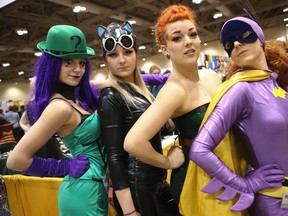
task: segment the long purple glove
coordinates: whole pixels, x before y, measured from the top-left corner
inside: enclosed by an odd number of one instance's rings
[[[251,171],[244,177],[239,176],[231,170],[214,154],[213,150],[215,145],[214,141],[218,139],[212,139],[212,137],[203,133],[209,127],[210,131],[213,126],[201,128],[202,129],[192,144],[190,151],[190,158],[203,169],[213,178],[202,191],[210,194],[219,191],[222,187],[226,190],[219,196],[216,198],[222,201],[227,201],[232,199],[237,193],[240,194],[240,198],[231,209],[233,211],[242,211],[248,208],[254,202],[254,193],[269,188],[274,188],[283,186],[281,183],[284,179],[284,172],[278,168],[278,166],[274,164],[270,164],[262,166],[255,170]],[[206,122],[204,126],[207,126]]]
[[[157,85],[164,84],[167,80],[170,77],[171,73],[166,73],[168,74],[141,74],[141,76],[146,85]]]
[[[87,157],[82,155],[78,155],[72,159],[68,159],[56,160],[52,158],[47,158],[47,159],[35,156],[33,156],[33,161],[29,168],[28,169],[24,171],[24,174],[42,177],[49,176],[59,176],[57,177],[69,175],[75,178],[78,178],[82,176],[89,168],[89,161]]]
[[[216,198],[222,201],[227,201],[232,199],[237,193],[240,194],[240,197],[236,204],[230,209],[233,211],[242,211],[248,208],[253,202],[254,198],[254,194],[264,189],[281,187],[282,185],[281,183],[284,179],[284,172],[278,168],[277,164],[267,164],[255,170],[251,171],[244,176],[246,177],[241,177],[237,175],[228,168],[223,166],[223,169],[217,173],[212,175],[215,177],[202,189],[203,192],[210,193],[214,193],[218,191],[222,188],[225,188],[224,192]]]
[[[225,191],[217,198],[221,200],[231,200],[237,193],[241,195],[238,201],[230,210],[239,211],[244,210],[252,204],[254,199],[254,193],[264,189],[270,188],[281,187],[281,183],[284,179],[284,172],[275,165],[266,165],[258,167],[256,170],[250,172],[244,177],[240,177],[231,170],[218,158],[214,152],[214,150],[223,138],[229,129],[234,125],[241,124],[241,119],[243,119],[250,115],[252,111],[256,114],[254,97],[251,92],[249,84],[245,83],[237,83],[227,91],[214,109],[194,140],[190,149],[190,159],[192,160],[211,176],[214,177],[209,184],[205,187],[203,191],[209,193],[213,193],[224,187]],[[257,144],[252,144],[261,146],[261,142],[265,142],[259,136],[257,139]],[[252,119],[258,123],[257,119]],[[248,132],[250,130],[245,128]],[[256,153],[252,152],[251,155]]]

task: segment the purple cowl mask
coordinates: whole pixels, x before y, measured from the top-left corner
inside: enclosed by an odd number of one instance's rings
[[[248,18],[242,17],[235,17],[225,22],[223,26],[222,27],[220,34],[220,39],[223,45],[225,50],[228,54],[230,56],[232,51],[234,48],[234,43],[235,41],[239,41],[241,43],[251,43],[255,42],[258,38],[262,44],[265,44],[265,39],[264,34],[260,26],[253,20]]]

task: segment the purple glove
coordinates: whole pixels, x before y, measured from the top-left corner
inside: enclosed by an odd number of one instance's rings
[[[249,171],[245,176],[244,180],[248,181],[247,182],[248,187],[249,191],[256,193],[262,190],[269,188],[274,188],[281,187],[285,177],[284,172],[278,168],[277,164],[266,164],[268,165],[264,165],[259,168],[258,169]]]
[[[170,73],[166,74],[141,74],[141,76],[146,85],[157,85],[164,84],[170,76],[172,74]]]
[[[45,158],[43,158],[35,156],[33,156],[33,161],[29,168],[25,171],[24,170],[24,174],[42,177],[49,176],[57,176],[57,177],[69,175],[75,178],[78,178],[82,176],[89,168],[89,161],[87,157],[83,155],[79,155],[71,159],[56,160],[52,158],[43,159]]]
[[[267,164],[255,170],[253,170],[247,173],[244,178],[237,175],[229,169],[225,167],[219,172],[213,175],[214,177],[206,186],[202,191],[208,193],[214,193],[220,190],[222,187],[225,188],[224,192],[216,198],[222,201],[227,201],[232,199],[237,193],[240,194],[240,197],[236,204],[230,209],[233,211],[242,211],[246,209],[253,203],[254,197],[254,193],[269,188],[274,188],[281,187],[284,180],[284,172],[278,168],[277,164]]]
[[[216,198],[222,200],[230,200],[238,193],[240,197],[237,203],[230,210],[237,211],[246,210],[253,202],[255,193],[264,189],[271,188],[282,187],[281,183],[284,179],[284,172],[278,168],[278,165],[272,164],[262,166],[257,169],[247,173],[245,177],[241,177],[237,175],[224,164],[217,156],[214,152],[215,149],[233,125],[245,131],[249,131],[259,120],[264,113],[263,109],[255,106],[255,95],[252,94],[250,84],[245,82],[238,83],[231,87],[218,102],[216,106],[211,113],[191,145],[190,152],[190,158],[211,176],[214,177],[203,190],[204,192],[213,193],[224,187],[224,192]],[[261,161],[257,161],[257,154],[266,152],[268,158],[272,152],[272,158],[277,151],[273,152],[266,147],[267,151],[259,151],[265,146],[271,146],[271,143],[267,143],[264,137],[259,130],[257,136],[244,132],[245,137],[242,141],[249,155],[256,155],[250,160],[257,164],[265,164]],[[259,92],[263,87],[263,85],[259,85]],[[251,113],[259,113],[256,115],[251,115]],[[220,86],[218,91],[223,90]],[[259,158],[263,158],[263,155],[259,156]],[[256,142],[250,140],[258,140]],[[246,139],[249,140],[247,144]]]

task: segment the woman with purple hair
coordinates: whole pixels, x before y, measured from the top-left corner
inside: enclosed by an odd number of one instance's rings
[[[31,121],[31,127],[10,154],[7,161],[7,167],[14,170],[20,171],[24,171],[24,174],[43,177],[46,176],[65,176],[60,186],[58,193],[58,205],[61,215],[99,215],[103,216],[108,214],[108,200],[105,185],[106,163],[105,152],[101,140],[101,130],[98,117],[95,113],[98,99],[98,94],[90,83],[91,66],[88,58],[94,55],[94,50],[86,45],[86,40],[82,31],[76,27],[65,25],[54,25],[48,32],[46,41],[40,42],[37,46],[43,53],[36,65],[35,70],[36,81],[34,90],[32,95],[33,99],[32,107],[34,116]],[[73,158],[69,160],[57,160],[50,158],[45,159],[35,156],[34,153],[38,150],[55,134],[61,137],[64,143],[72,153]]]
[[[288,216],[288,208],[283,203],[287,202],[288,180],[288,96],[285,89],[288,78],[287,74],[288,68],[288,56],[281,47],[275,47],[267,53],[265,46],[265,39],[262,29],[254,20],[243,17],[236,17],[225,22],[221,30],[221,41],[226,51],[234,62],[232,67],[233,73],[230,79],[223,83],[217,91],[208,108],[197,137],[193,141],[190,151],[190,158],[203,169],[198,168],[192,161],[189,165],[190,175],[186,177],[182,195],[182,204],[185,208],[184,215],[204,215],[208,212],[212,212],[216,215],[234,215],[248,209],[249,214],[255,216]],[[237,164],[241,163],[243,173],[237,171],[232,168]],[[190,203],[195,197],[197,201],[193,208]],[[201,195],[195,196],[197,189],[202,191]],[[249,166],[245,166],[245,160]],[[197,184],[194,183],[197,177]]]

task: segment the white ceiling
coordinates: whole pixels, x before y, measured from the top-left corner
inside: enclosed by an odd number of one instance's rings
[[[158,48],[154,41],[152,30],[156,20],[161,10],[165,7],[171,4],[181,3],[189,6],[197,12],[198,20],[198,29],[200,36],[202,42],[206,42],[218,40],[220,27],[227,19],[236,16],[246,16],[243,7],[247,8],[253,15],[263,29],[275,27],[284,27],[283,19],[288,17],[288,12],[283,13],[283,8],[288,7],[288,0],[205,0],[199,5],[192,4],[192,0],[116,0],[83,0],[82,3],[87,7],[87,12],[76,14],[72,12],[73,0],[16,0],[15,2],[5,7],[0,9],[0,72],[0,79],[4,82],[27,81],[31,76],[31,68],[37,59],[34,55],[37,43],[44,40],[48,30],[52,25],[59,24],[65,24],[77,26],[85,33],[88,45],[96,50],[96,56],[92,58],[93,67],[98,67],[103,61],[99,41],[96,32],[96,24],[107,25],[113,21],[122,22],[132,18],[138,22],[133,28],[137,37],[138,45],[146,45],[147,49],[143,51],[138,51],[138,57],[141,58],[158,53]],[[26,27],[29,31],[29,35],[18,36],[15,32],[15,28]],[[213,14],[220,10],[225,16],[216,20],[213,19]],[[1,66],[5,62],[9,62],[11,66],[5,68]],[[25,75],[19,76],[18,71],[25,71]]]

